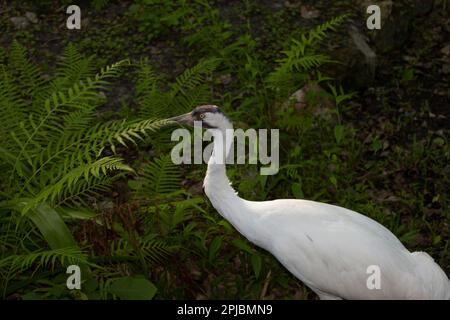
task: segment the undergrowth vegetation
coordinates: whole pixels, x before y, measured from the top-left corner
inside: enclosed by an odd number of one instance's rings
[[[347,21],[348,15],[339,16],[310,29],[293,32],[289,41],[273,43],[276,53],[270,56],[254,36],[250,20],[240,34],[235,33],[228,22],[219,18],[219,11],[203,0],[191,7],[184,1],[137,1],[125,14],[143,30],[153,27],[146,40],[167,36],[170,29],[181,33],[181,44],[189,52],[195,52],[195,62],[174,76],[162,74],[144,57],[127,59],[99,67],[107,57],[85,57],[76,43],[68,44],[50,76],[31,60],[22,44],[15,40],[0,56],[0,287],[3,299],[16,295],[23,299],[152,299],[203,299],[315,298],[314,294],[291,275],[269,254],[247,242],[209,204],[202,194],[202,181],[206,167],[195,165],[174,166],[170,158],[172,127],[163,119],[186,112],[201,104],[218,104],[234,120],[236,127],[280,128],[280,172],[273,176],[260,176],[257,165],[230,165],[227,173],[240,196],[247,199],[303,198],[336,204],[364,213],[388,227],[410,249],[428,251],[445,270],[449,271],[449,201],[446,183],[436,183],[445,172],[450,155],[450,145],[445,137],[433,135],[415,138],[391,147],[382,141],[376,127],[383,126],[385,134],[394,136],[409,124],[402,119],[386,119],[371,129],[354,119],[355,109],[350,102],[356,94],[347,92],[326,74],[326,66],[336,62],[322,50],[321,44]],[[133,81],[132,98],[122,102],[118,112],[101,112],[113,95],[118,81]],[[82,290],[68,290],[66,268],[74,263],[82,268]],[[293,99],[292,94],[303,87],[313,88],[302,103]],[[108,2],[94,1],[100,9]],[[385,182],[393,183],[389,191]]]

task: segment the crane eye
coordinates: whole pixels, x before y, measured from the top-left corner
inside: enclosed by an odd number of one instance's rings
[[[205,117],[205,114],[203,113],[198,116],[202,119],[206,118]]]

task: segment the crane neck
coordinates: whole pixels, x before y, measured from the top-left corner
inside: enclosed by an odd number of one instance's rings
[[[213,134],[214,140],[213,152],[208,162],[207,172],[204,181],[204,191],[213,206],[219,213],[223,217],[229,222],[242,234],[249,240],[262,246],[259,240],[257,227],[256,223],[259,213],[251,209],[250,202],[239,197],[237,193],[232,187],[226,173],[226,160],[233,145],[234,137],[233,130],[233,126],[230,121],[226,126],[209,131]]]
[[[213,199],[220,198],[233,199],[238,197],[229,180],[226,173],[226,161],[230,152],[233,142],[233,126],[230,121],[219,128],[209,129],[209,133],[211,133],[214,140],[212,153],[210,158],[208,161],[208,166],[204,184],[205,192],[213,203]]]
[[[231,121],[224,121],[224,124],[219,128],[208,130],[212,135],[214,140],[213,151],[208,163],[208,167],[204,181],[204,191],[214,207],[221,215],[239,229],[238,226],[245,222],[241,220],[245,217],[242,209],[245,201],[238,196],[226,174],[226,160],[233,145],[233,126]]]

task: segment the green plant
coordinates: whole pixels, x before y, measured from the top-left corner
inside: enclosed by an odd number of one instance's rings
[[[129,65],[129,61],[122,61],[102,69],[95,75],[89,60],[81,57],[73,45],[68,47],[60,62],[56,75],[52,80],[45,79],[34,64],[27,58],[25,49],[18,43],[13,42],[6,64],[0,65],[0,120],[6,124],[0,130],[2,144],[0,155],[2,161],[0,205],[0,212],[3,223],[0,232],[2,243],[0,262],[2,276],[2,295],[7,295],[9,283],[16,272],[26,275],[31,270],[36,270],[49,263],[64,266],[76,260],[86,266],[86,257],[82,254],[63,217],[90,218],[95,216],[93,212],[89,213],[84,206],[88,197],[97,196],[119,178],[134,171],[117,156],[105,156],[104,152],[108,149],[115,151],[118,144],[134,143],[150,131],[154,131],[164,125],[164,121],[149,120],[135,121],[112,121],[105,123],[96,123],[95,108],[104,102],[104,97],[98,93],[106,90],[110,80],[118,77],[121,69]],[[50,251],[41,251],[48,246]]]
[[[192,110],[195,106],[208,103],[211,98],[211,90],[206,82],[206,78],[217,68],[220,63],[220,59],[214,58],[210,58],[199,62],[198,64],[191,68],[186,69],[183,73],[176,77],[175,82],[171,84],[167,92],[161,88],[160,81],[146,60],[142,60],[139,65],[138,79],[136,85],[137,97],[140,109],[140,118],[159,117],[163,118],[171,115],[183,113]]]
[[[139,31],[145,31],[147,36],[147,40],[150,40],[168,33],[166,32],[172,28],[177,27],[189,17],[192,12],[192,8],[188,4],[186,0],[169,1],[161,0],[141,0],[139,1],[135,1],[128,9],[127,14],[138,23],[138,27]]]
[[[106,102],[105,96],[110,80],[119,77],[121,69],[131,65],[125,60],[105,68],[95,75],[92,59],[82,57],[74,45],[69,45],[60,60],[54,77],[49,80],[42,77],[38,68],[27,58],[25,49],[15,41],[11,47],[11,52],[1,67],[3,72],[0,84],[1,119],[12,124],[1,129],[5,143],[2,149],[2,189],[0,211],[4,223],[1,232],[3,246],[0,259],[0,272],[4,275],[2,285],[4,297],[18,289],[40,283],[41,275],[48,275],[49,268],[55,272],[54,281],[46,284],[47,288],[26,293],[25,298],[61,297],[64,293],[61,273],[68,264],[83,265],[83,272],[88,274],[87,289],[71,298],[152,298],[156,290],[148,279],[151,268],[167,258],[178,244],[168,245],[155,239],[156,235],[147,225],[145,234],[139,229],[140,221],[145,221],[146,216],[134,216],[134,210],[157,208],[166,222],[167,230],[172,230],[187,217],[184,209],[197,207],[198,199],[177,202],[174,218],[162,207],[169,196],[189,195],[179,190],[179,171],[168,156],[162,156],[142,167],[142,175],[129,183],[138,207],[117,207],[112,216],[106,208],[98,213],[89,199],[102,197],[113,184],[136,172],[119,157],[120,147],[127,147],[143,140],[145,136],[155,138],[146,140],[156,147],[159,135],[155,132],[167,123],[163,120],[155,120],[169,114],[187,111],[197,104],[209,101],[211,92],[205,82],[220,61],[216,59],[205,60],[182,73],[166,92],[162,90],[148,63],[144,61],[138,64],[137,97],[141,118],[122,120],[99,121],[95,114],[96,108]],[[125,263],[144,278],[124,278],[110,265]],[[136,284],[137,289],[130,293],[126,279]],[[14,242],[21,242],[21,247],[14,247]],[[104,238],[96,239],[104,233]],[[49,250],[41,251],[48,246]]]

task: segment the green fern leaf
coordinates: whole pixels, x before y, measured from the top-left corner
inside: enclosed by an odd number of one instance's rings
[[[178,167],[172,161],[169,154],[156,159],[144,167],[142,175],[138,179],[136,185],[138,186],[136,192],[137,197],[144,197],[149,198],[159,197],[163,195],[167,196],[169,194],[179,190],[180,176]]]

